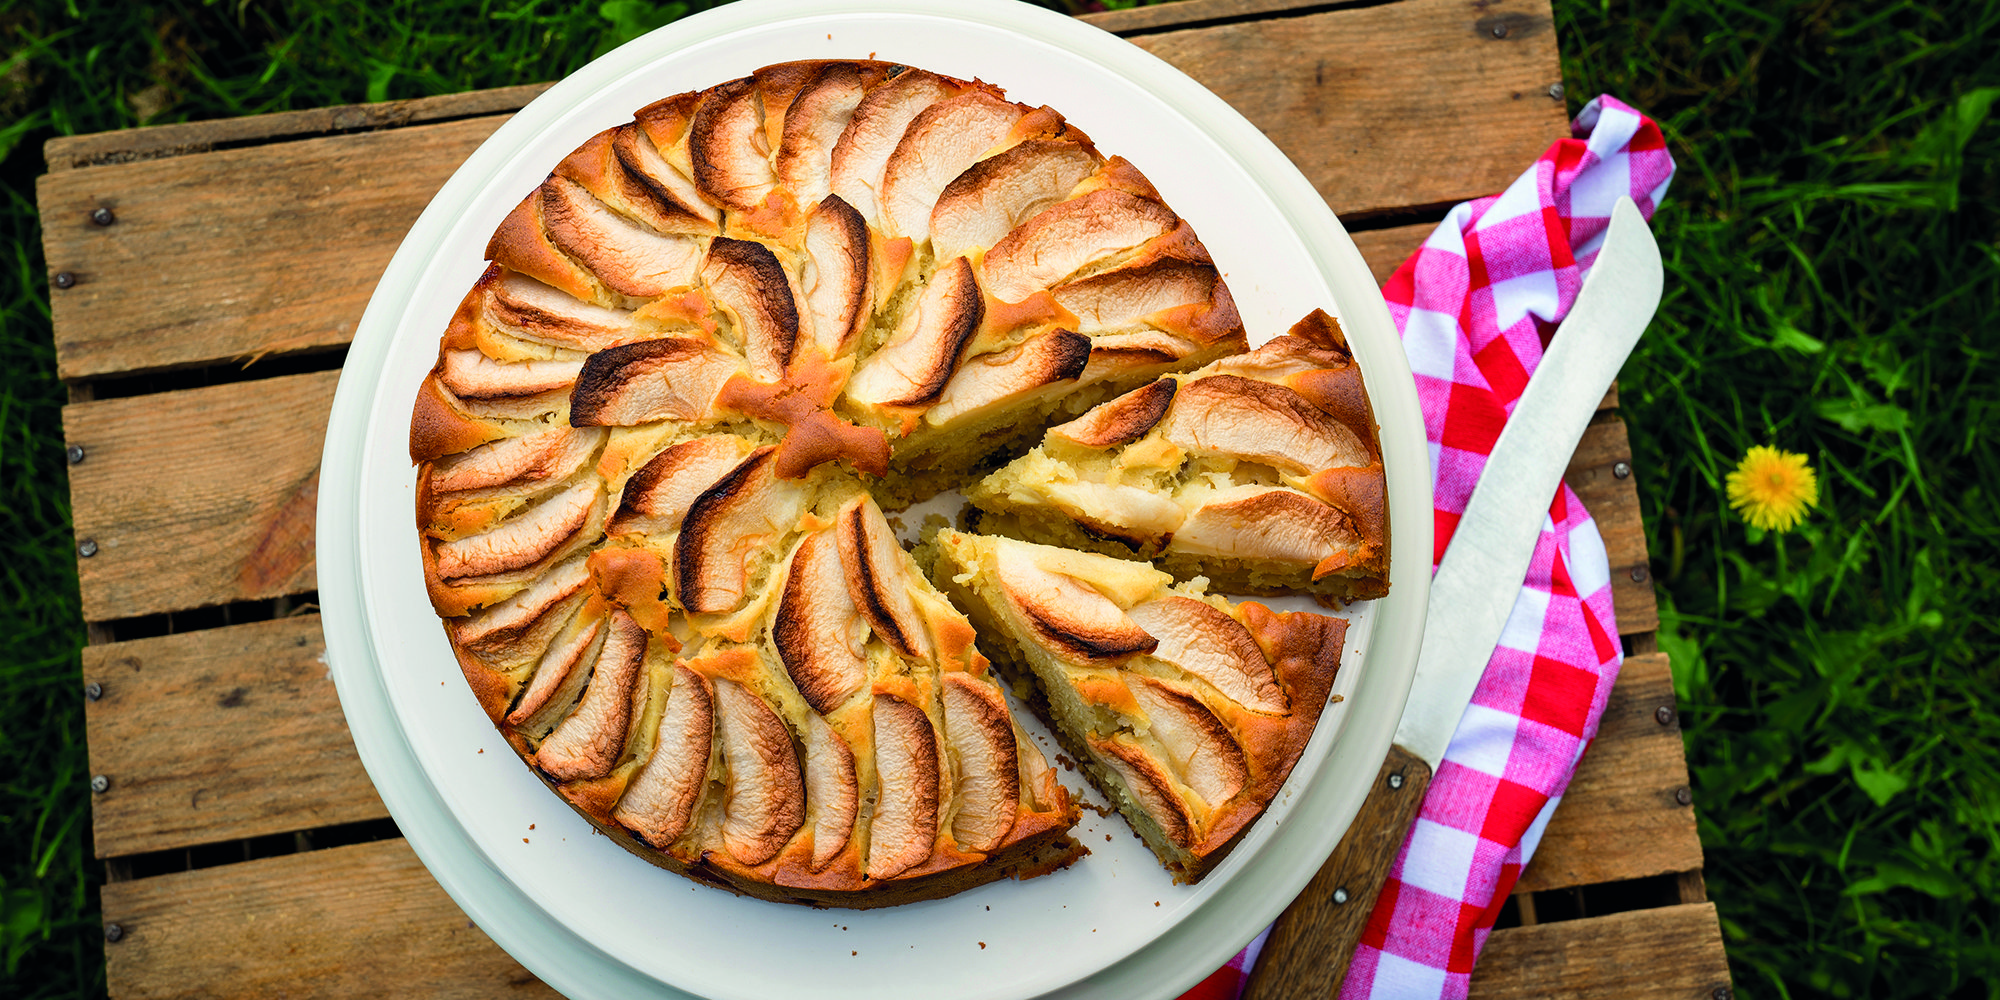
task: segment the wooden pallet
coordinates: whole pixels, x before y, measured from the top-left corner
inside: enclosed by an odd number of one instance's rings
[[[111,994],[117,997],[430,996],[554,995],[466,920],[401,841],[358,761],[328,676],[313,598],[317,464],[342,353],[377,278],[408,226],[455,167],[541,85],[447,97],[151,128],[50,141],[39,197],[52,290],[59,370],[73,394],[64,414],[88,646],[83,656],[97,851],[111,873],[103,894]],[[1297,163],[1349,225],[1379,280],[1406,256],[1449,204],[1500,189],[1567,126],[1548,0],[1402,0],[1370,6],[1279,0],[1189,0],[1089,18],[1184,69],[1256,121]],[[1667,661],[1652,641],[1657,622],[1626,434],[1612,394],[1578,450],[1567,478],[1599,520],[1613,562],[1618,625],[1630,652],[1602,728],[1473,977],[1475,996],[1721,997],[1730,986],[1716,916],[1707,902]]]

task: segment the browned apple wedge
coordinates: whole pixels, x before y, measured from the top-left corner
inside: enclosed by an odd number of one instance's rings
[[[904,655],[929,660],[933,650],[928,632],[918,615],[912,596],[907,558],[885,518],[871,496],[862,494],[847,502],[838,513],[836,533],[847,584],[854,606],[883,641]]]
[[[988,248],[1043,209],[1067,198],[1076,186],[1097,170],[1100,160],[1093,150],[1074,140],[1029,139],[971,165],[942,188],[931,214],[929,228],[935,260],[947,260],[975,247]]]
[[[775,161],[776,176],[802,207],[818,204],[831,193],[831,153],[866,93],[861,68],[852,63],[836,62],[825,64],[814,78],[796,94],[784,117],[783,134]]]
[[[586,359],[571,396],[570,422],[575,426],[632,426],[664,419],[695,421],[711,417],[716,397],[727,380],[742,371],[742,362],[698,339],[667,338],[626,344],[600,351]]]
[[[952,820],[952,836],[965,850],[990,851],[1012,830],[1020,806],[1018,749],[1004,697],[994,682],[955,672],[942,675],[942,690],[946,736],[952,748],[955,767],[953,787],[959,804]]]
[[[658,297],[673,289],[691,286],[702,255],[701,241],[686,236],[663,236],[622,218],[579,185],[561,176],[552,176],[542,185],[543,219],[552,243],[585,265],[604,286],[622,295],[640,298]]]
[[[623,751],[629,726],[636,713],[633,694],[646,652],[648,632],[622,611],[614,611],[607,622],[608,632],[584,695],[574,711],[542,742],[535,755],[535,764],[560,783],[599,777],[609,774]]]
[[[803,824],[805,815],[805,788],[791,732],[759,695],[732,680],[717,679],[714,683],[723,756],[728,766],[728,787],[722,833],[723,845],[735,859],[746,865],[760,865],[777,854]]]
[[[891,878],[929,859],[935,847],[939,822],[940,790],[940,761],[935,733],[924,711],[889,694],[876,694],[872,707],[877,774],[880,784],[880,795],[871,826],[866,872],[871,879]]]
[[[965,418],[976,419],[1004,405],[1012,405],[1038,391],[1046,390],[1080,378],[1090,358],[1091,340],[1068,330],[1055,329],[1034,335],[1008,350],[976,357],[963,364],[925,414],[926,423],[938,425]]]
[[[685,515],[698,496],[740,463],[747,453],[748,443],[734,435],[712,435],[676,444],[652,458],[627,480],[618,506],[607,523],[607,534],[618,535],[636,532],[666,535],[679,528]]]
[[[911,122],[927,107],[951,95],[957,88],[945,79],[923,70],[909,69],[869,91],[856,107],[830,156],[830,184],[832,193],[839,195],[871,222],[880,221],[882,210],[879,194],[885,168]]]
[[[772,625],[771,639],[796,686],[816,713],[827,713],[850,698],[866,680],[864,645],[869,627],[852,600],[837,533],[829,530],[809,535],[795,551]]]
[[[652,209],[641,217],[660,232],[685,232],[714,233],[720,226],[721,211],[701,194],[693,181],[667,161],[644,131],[634,124],[620,128],[613,142],[614,153],[627,175],[644,193],[632,192],[633,201],[649,203]]]
[[[759,243],[723,238],[714,239],[700,273],[715,301],[731,314],[753,377],[762,382],[775,382],[781,377],[792,356],[799,330],[799,318],[789,279],[773,252]]]
[[[1332,508],[1303,493],[1283,487],[1247,485],[1222,490],[1191,511],[1174,539],[1175,549],[1192,554],[1226,556],[1247,560],[1271,560],[1316,566],[1334,554],[1355,549],[1361,544],[1348,519]]]
[[[935,400],[957,369],[963,349],[980,327],[985,307],[969,261],[960,257],[940,267],[920,293],[915,308],[908,313],[899,331],[854,372],[847,389],[849,398],[861,403],[885,406],[918,406]]]
[[[1260,462],[1304,476],[1328,467],[1366,465],[1371,461],[1367,446],[1347,427],[1286,386],[1229,375],[1213,375],[1184,382],[1162,427],[1165,439],[1192,453],[1220,455]]]
[[[1132,248],[1172,230],[1179,220],[1164,204],[1107,187],[1053,206],[1029,219],[992,247],[985,257],[982,275],[989,293],[1004,302],[1019,302],[1034,292],[1045,289],[1098,259]]]
[[[1029,109],[998,98],[982,90],[974,90],[930,105],[914,118],[885,164],[882,187],[883,211],[889,235],[908,237],[919,244],[929,239],[929,221],[943,189],[988,150],[1001,142]]]
[[[1118,605],[1091,586],[1068,575],[1049,571],[1037,564],[1031,546],[1003,546],[995,562],[995,577],[1010,604],[1040,640],[1077,663],[1114,662],[1154,650],[1159,642],[1129,618]]]
[[[858,786],[854,756],[847,742],[820,715],[808,715],[805,772],[808,802],[814,813],[813,840],[813,866],[815,871],[824,869],[845,850],[850,841],[859,806]]]
[[[797,523],[813,496],[799,481],[780,479],[772,470],[775,448],[767,445],[758,449],[703,493],[691,505],[675,542],[673,566],[676,596],[681,606],[691,613],[720,613],[734,610],[744,602],[747,579],[746,559],[755,551],[776,542]]]
[[[479,398],[528,395],[570,386],[582,368],[582,360],[543,360],[505,363],[492,360],[477,350],[451,350],[444,352],[441,379],[451,391],[462,398]]]
[[[1053,290],[1056,300],[1080,319],[1079,332],[1092,333],[1127,330],[1161,313],[1190,304],[1210,302],[1219,277],[1212,265],[1167,259],[1142,267],[1124,267],[1062,284]]]
[[[549,704],[550,698],[570,678],[592,649],[604,630],[602,619],[592,619],[565,640],[551,644],[514,708],[505,716],[506,725],[520,726]]]
[[[1220,807],[1244,787],[1249,778],[1249,769],[1241,747],[1223,723],[1193,695],[1152,678],[1132,676],[1130,690],[1148,718],[1150,734],[1168,754],[1170,769],[1212,810]]]
[[[520,274],[509,274],[494,285],[486,317],[500,331],[531,341],[578,350],[597,351],[636,339],[642,335],[633,330],[631,312],[598,306]]]
[[[809,264],[802,282],[813,340],[828,358],[841,357],[869,320],[870,288],[870,254],[869,231],[859,213],[837,196],[829,195],[819,203],[807,220],[805,243]]]
[[[1165,415],[1176,394],[1178,382],[1170,378],[1162,378],[1097,406],[1076,419],[1051,429],[1050,435],[1087,448],[1102,449],[1128,444],[1147,434]]]
[[[652,755],[633,777],[612,817],[653,847],[664,849],[686,831],[707,779],[712,755],[714,723],[714,692],[707,677],[685,666],[676,666],[672,688],[658,724]]]
[[[565,561],[516,594],[480,612],[448,626],[458,645],[495,664],[519,661],[524,650],[531,656],[541,655],[574,608],[565,606],[589,583],[589,573],[583,558]]]
[[[1107,738],[1087,733],[1086,742],[1091,751],[1120,778],[1135,805],[1159,827],[1161,833],[1168,842],[1184,851],[1192,847],[1196,837],[1197,822],[1187,802],[1174,787],[1171,776],[1143,747],[1129,741],[1129,737],[1115,736]]]
[[[573,474],[593,455],[604,434],[599,430],[558,427],[548,430],[493,442],[439,460],[432,468],[429,486],[435,492],[449,492],[487,489],[517,484],[537,484],[564,479]]]
[[[776,185],[753,79],[747,77],[712,87],[703,98],[689,129],[686,143],[696,185],[710,200],[737,211],[748,211],[761,205]]]
[[[582,481],[503,522],[498,528],[481,534],[440,543],[436,551],[438,574],[444,580],[491,575],[530,566],[549,555],[584,527],[602,496],[602,484],[593,479]]]
[[[1137,605],[1126,613],[1160,643],[1151,655],[1206,681],[1233,701],[1267,714],[1284,714],[1290,707],[1267,661],[1247,629],[1230,616],[1203,601],[1179,596],[1169,596]]]

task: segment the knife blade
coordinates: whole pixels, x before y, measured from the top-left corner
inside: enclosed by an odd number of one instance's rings
[[[1614,207],[1604,243],[1570,310],[1497,439],[1432,582],[1430,606],[1411,692],[1388,758],[1348,833],[1296,903],[1280,917],[1248,983],[1245,998],[1330,997],[1336,992],[1377,895],[1511,614],[1551,500],[1590,418],[1658,306],[1664,282],[1659,250],[1633,200],[1621,196]]]

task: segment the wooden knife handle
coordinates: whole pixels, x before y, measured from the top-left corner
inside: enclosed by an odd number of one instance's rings
[[[1429,765],[1400,746],[1393,746],[1350,829],[1303,892],[1277,920],[1246,986],[1245,1000],[1322,1000],[1335,997],[1381,888],[1416,817],[1432,775]]]

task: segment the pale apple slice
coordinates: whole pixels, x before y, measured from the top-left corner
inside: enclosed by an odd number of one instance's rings
[[[1332,508],[1307,494],[1283,487],[1248,485],[1219,490],[1191,511],[1171,543],[1173,550],[1195,555],[1223,556],[1241,560],[1267,560],[1314,566],[1338,552],[1357,549],[1361,541],[1348,519]]]
[[[519,727],[548,705],[551,697],[575,672],[604,631],[602,619],[593,619],[574,632],[566,641],[552,644],[537,666],[534,674],[515,707],[504,720],[507,725]]]
[[[530,395],[572,385],[583,365],[582,360],[538,360],[518,362],[500,362],[492,360],[477,350],[448,350],[443,353],[443,367],[439,377],[445,386],[461,398],[486,398]]]
[[[1150,655],[1209,683],[1231,700],[1262,713],[1281,715],[1289,711],[1289,703],[1254,638],[1244,626],[1220,610],[1200,600],[1179,596],[1168,596],[1133,607],[1126,613],[1160,643]]]
[[[1178,383],[1170,378],[1162,378],[1097,406],[1076,419],[1051,429],[1050,435],[1086,448],[1103,449],[1131,443],[1148,433],[1165,415],[1176,393]]]
[[[876,694],[872,706],[877,775],[880,783],[880,795],[871,825],[866,872],[871,879],[889,879],[929,859],[934,850],[939,822],[940,792],[939,748],[932,725],[922,710],[889,694]]]
[[[1158,641],[1131,620],[1119,606],[1096,589],[1071,576],[1045,569],[1036,561],[1036,545],[999,545],[994,564],[994,577],[1008,601],[1038,639],[1070,661],[1079,663],[1118,662],[1137,654],[1152,652]]]
[[[1185,381],[1161,429],[1165,439],[1194,454],[1222,456],[1261,463],[1306,476],[1328,467],[1366,465],[1372,460],[1365,445],[1353,431],[1288,387],[1221,373]]]
[[[633,533],[666,534],[678,529],[696,498],[744,460],[749,445],[736,435],[712,435],[683,442],[663,450],[627,480],[618,506],[607,523],[607,534],[616,535]]]
[[[854,695],[866,679],[865,641],[869,630],[852,597],[836,531],[828,530],[809,535],[793,555],[771,630],[772,642],[798,689],[815,712],[827,713]]]
[[[837,514],[836,534],[848,589],[855,607],[882,640],[903,655],[926,660],[932,659],[932,643],[911,596],[912,585],[907,557],[874,499],[864,493],[847,502]]]
[[[503,332],[534,342],[584,351],[596,351],[632,341],[641,335],[634,331],[631,312],[595,305],[522,274],[510,273],[495,284],[485,312],[487,319]]]
[[[1009,349],[972,358],[961,366],[923,417],[927,423],[937,427],[961,419],[978,419],[1001,407],[1020,403],[1031,395],[1080,378],[1089,360],[1092,346],[1089,339],[1069,330],[1053,329],[1032,336]]]
[[[626,220],[574,182],[554,174],[543,184],[543,223],[553,244],[589,269],[604,286],[622,295],[638,298],[654,298],[674,289],[691,286],[702,259],[702,241],[687,236],[664,236]]]
[[[909,69],[874,88],[860,101],[830,155],[830,191],[840,196],[871,222],[880,222],[882,213],[881,188],[885,169],[911,122],[928,106],[952,95],[956,88],[943,78],[923,70]]]
[[[515,484],[536,484],[566,479],[590,459],[604,435],[600,430],[561,427],[497,441],[441,459],[432,468],[429,487],[436,492],[453,492],[495,488]]]
[[[687,145],[695,185],[712,201],[740,212],[757,208],[776,187],[776,176],[768,159],[769,152],[753,78],[747,77],[713,87],[705,94],[688,130]]]
[[[777,382],[789,363],[799,334],[799,316],[787,275],[771,249],[755,242],[718,238],[713,241],[700,273],[716,303],[724,308],[735,323],[752,376],[761,382]]]
[[[673,567],[676,598],[689,613],[720,613],[734,610],[744,602],[747,583],[746,562],[751,553],[773,543],[794,527],[812,499],[812,492],[800,482],[775,477],[773,468],[776,447],[766,446],[757,450],[705,491],[691,504],[675,542]]]
[[[930,239],[929,221],[943,189],[983,155],[1006,138],[1028,109],[978,89],[929,105],[913,119],[885,165],[881,192],[884,219],[889,235],[907,237],[920,244]]]
[[[828,358],[842,357],[869,320],[870,286],[870,248],[868,227],[858,212],[837,196],[830,195],[816,205],[807,222],[805,241],[808,265],[802,280],[812,339]]]
[[[1149,722],[1148,732],[1167,753],[1170,770],[1212,810],[1220,807],[1240,791],[1249,781],[1248,765],[1242,749],[1225,725],[1193,695],[1146,676],[1130,677],[1130,689]]]
[[[972,164],[948,183],[938,195],[928,226],[935,260],[947,260],[976,247],[990,247],[1033,215],[1064,199],[1099,167],[1100,160],[1093,150],[1074,140],[1030,139]]]
[[[593,353],[585,362],[571,396],[570,422],[575,426],[632,426],[664,419],[699,421],[711,418],[716,397],[729,379],[742,371],[742,362],[703,341],[689,338],[667,338],[626,344]]]
[[[623,611],[614,611],[607,622],[608,632],[587,688],[573,712],[542,742],[535,755],[535,764],[560,783],[609,775],[623,751],[629,726],[635,713],[633,694],[646,652],[648,633]]]
[[[1188,803],[1175,788],[1172,778],[1163,766],[1142,747],[1121,736],[1106,738],[1092,733],[1085,736],[1087,745],[1096,758],[1115,772],[1136,807],[1157,826],[1168,843],[1184,851],[1192,848],[1196,838],[1197,822]]]
[[[1169,497],[1143,487],[1124,484],[1079,480],[1039,482],[1033,489],[1052,505],[1074,520],[1099,534],[1125,542],[1136,549],[1165,540],[1178,530],[1184,519],[1185,511]]]
[[[551,554],[586,525],[602,494],[602,483],[592,479],[582,481],[506,520],[493,531],[440,543],[436,550],[438,576],[445,580],[486,576],[530,566]]]
[[[1018,302],[1037,291],[1046,289],[1098,259],[1132,248],[1172,230],[1179,219],[1161,203],[1107,187],[1055,205],[1029,219],[992,247],[985,256],[982,275],[988,292],[1003,302]]]
[[[453,637],[460,646],[488,660],[512,660],[520,650],[529,649],[538,657],[567,619],[564,606],[589,583],[589,572],[584,559],[576,558],[564,562],[542,575],[525,589],[498,603],[465,619],[449,623]]]
[[[994,682],[955,672],[945,674],[941,680],[945,730],[955,768],[953,786],[958,801],[951,828],[954,839],[968,851],[992,851],[1014,827],[1020,803],[1019,756],[1010,716],[1003,696]]]
[[[723,846],[739,863],[758,866],[776,855],[803,824],[805,816],[805,788],[791,732],[760,696],[734,681],[719,679],[714,681],[722,751],[728,767],[728,787],[722,831]]]
[[[801,206],[817,205],[831,193],[831,154],[866,92],[860,68],[851,63],[835,62],[825,65],[814,79],[796,94],[784,118],[783,133],[775,161],[776,175]]]
[[[850,746],[820,715],[808,715],[807,728],[805,774],[808,803],[813,812],[813,870],[822,870],[844,851],[851,839],[860,804],[855,760]]]
[[[936,400],[958,368],[961,353],[977,331],[984,315],[984,304],[970,263],[963,256],[941,266],[919,294],[915,307],[907,313],[900,330],[857,369],[847,385],[848,397],[858,402],[883,406],[919,406]]]
[[[656,848],[665,849],[686,831],[709,774],[715,725],[714,692],[707,677],[685,666],[676,666],[672,688],[659,721],[652,755],[634,776],[611,816],[641,839]]]

